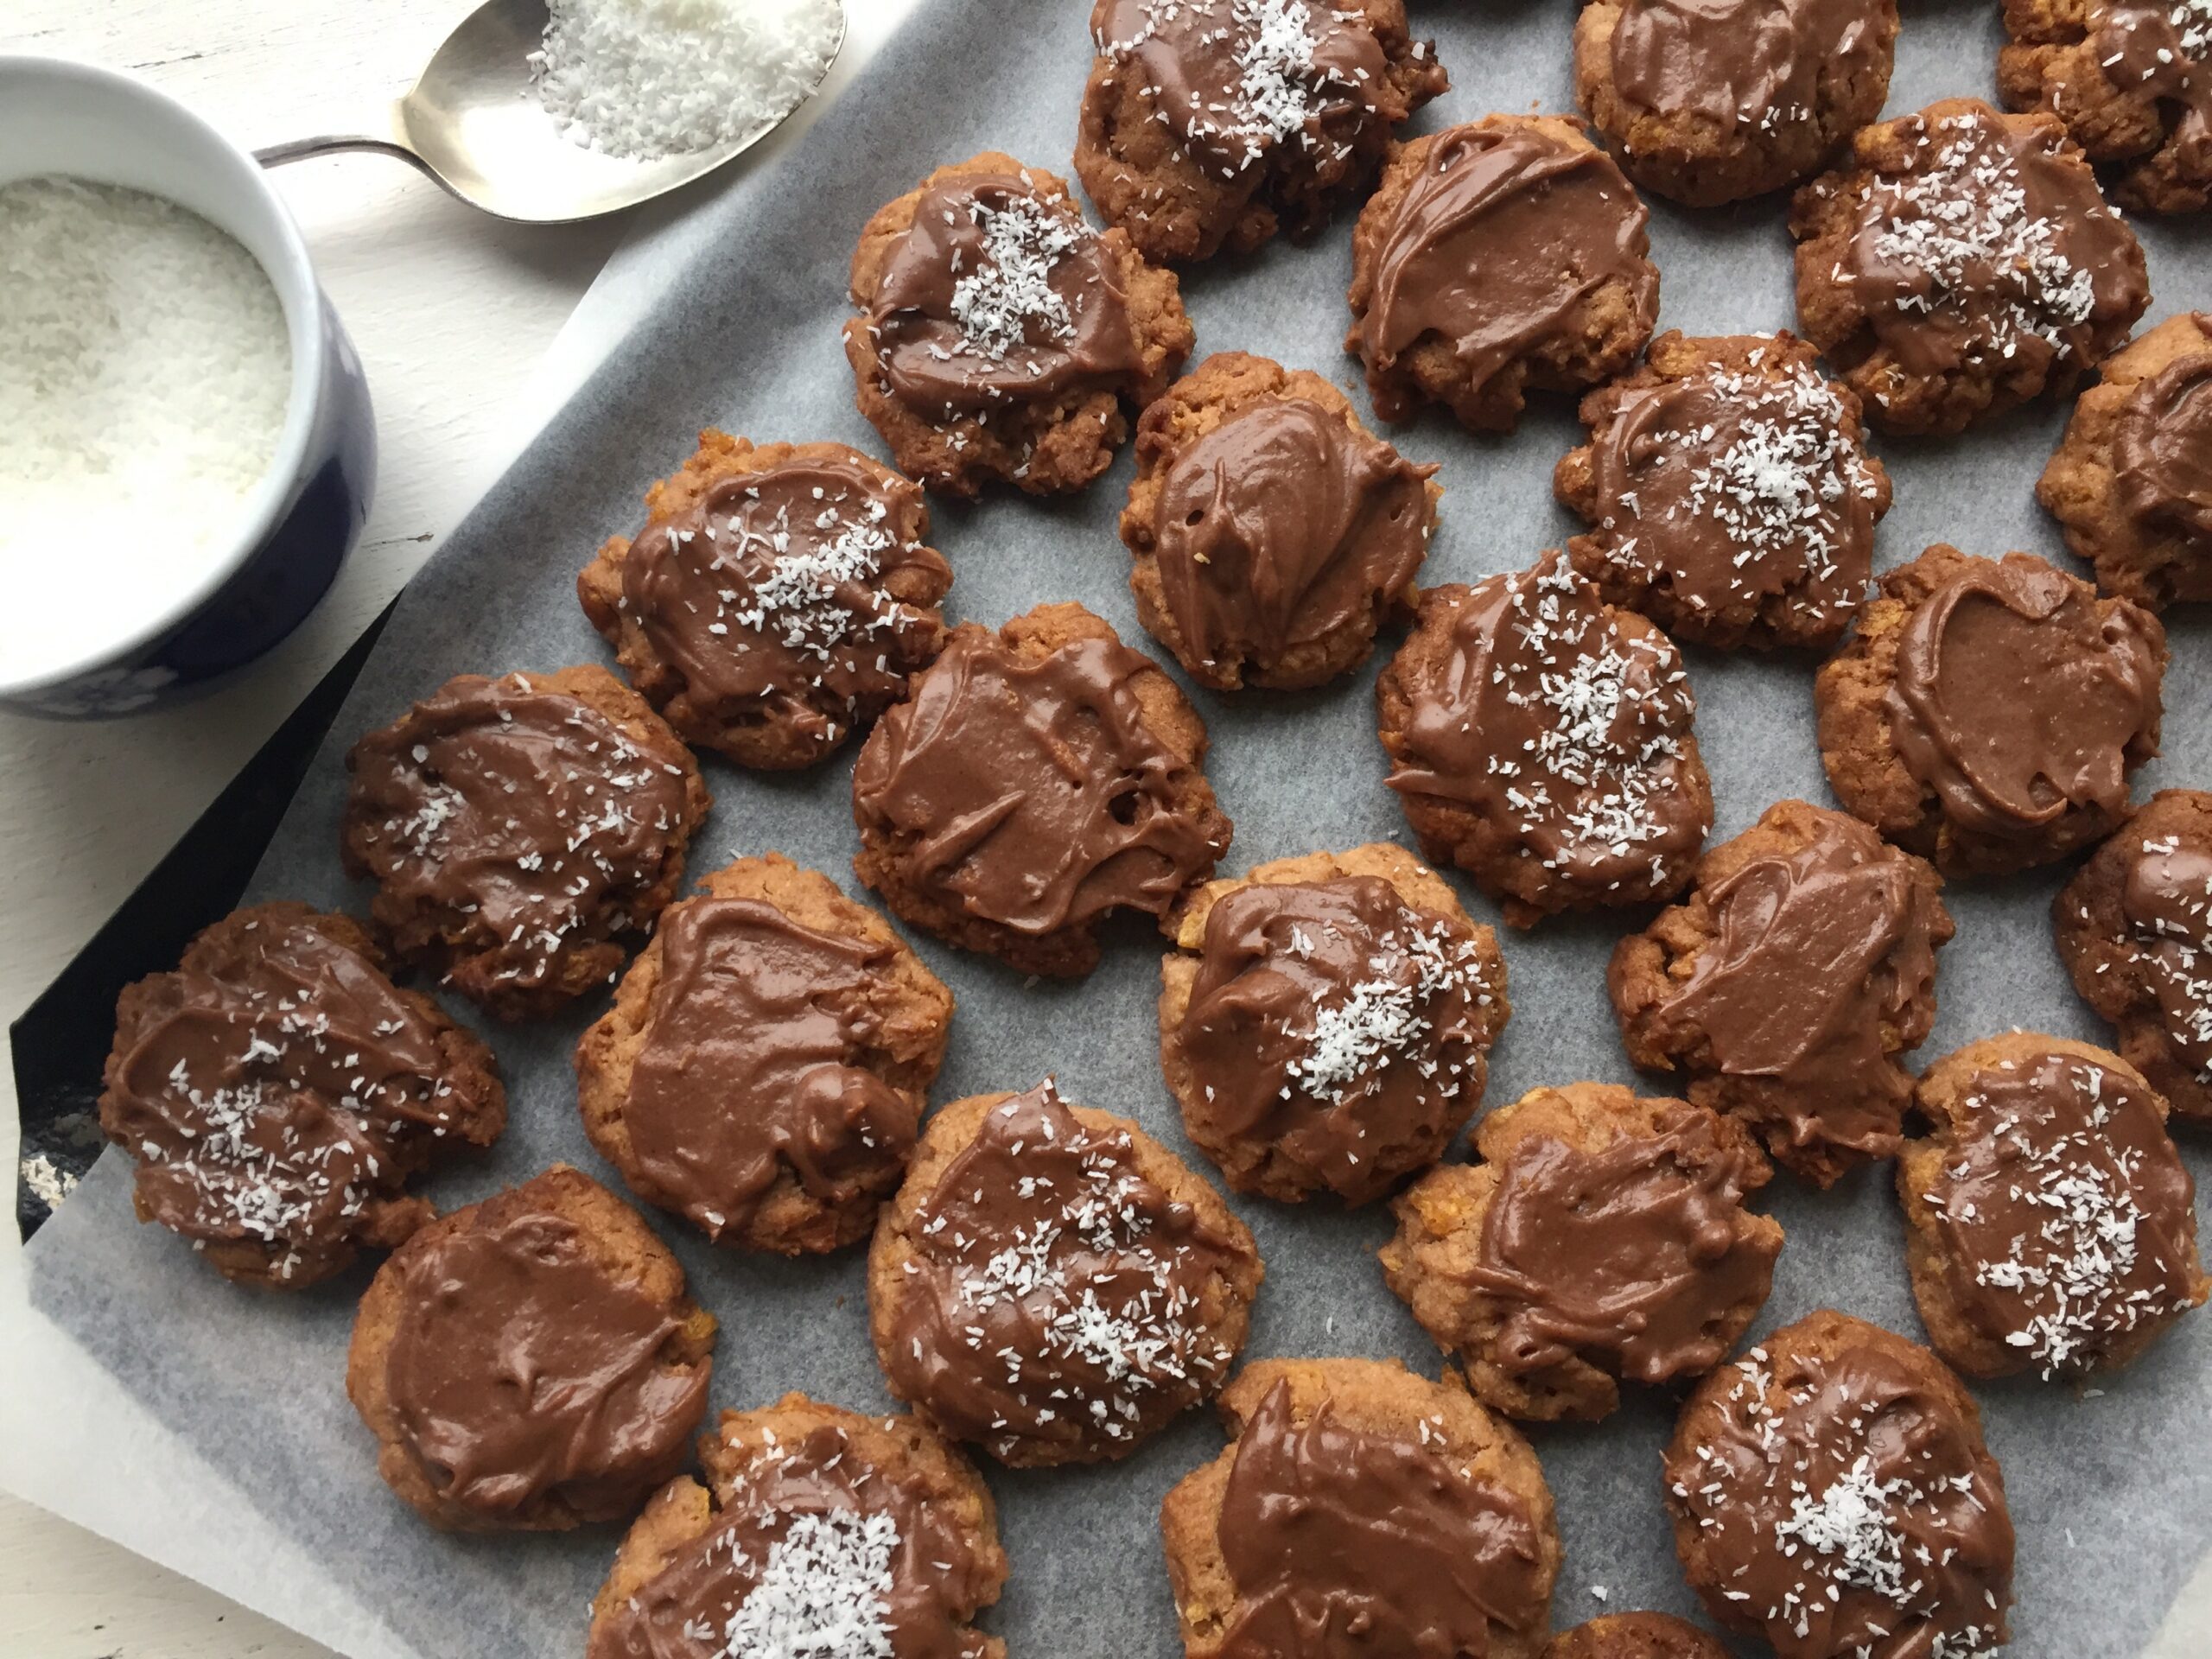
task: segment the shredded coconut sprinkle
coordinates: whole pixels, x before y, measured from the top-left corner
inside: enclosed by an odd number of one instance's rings
[[[1862,217],[1877,228],[1872,246],[1876,267],[1907,272],[1923,282],[1900,293],[1894,304],[1900,311],[1931,313],[1940,308],[1970,293],[1975,298],[1971,313],[1980,327],[1979,351],[2009,359],[2027,339],[2040,340],[2063,353],[2066,329],[2089,322],[2097,304],[2092,273],[2074,264],[2060,249],[2057,225],[2032,207],[2018,161],[2006,151],[1986,120],[1961,114],[1936,121],[1920,142],[1934,151],[1926,165],[1905,175],[1881,177],[1873,185]]]
[[[647,160],[702,150],[748,137],[776,123],[809,97],[825,74],[842,35],[842,16],[837,0],[550,0],[542,44],[529,60],[540,102],[569,142],[616,156]]]
[[[725,1630],[721,1659],[893,1659],[888,1601],[893,1587],[891,1563],[900,1541],[896,1522],[890,1514],[836,1510],[795,1516],[771,1550],[754,1586],[741,1603]]]
[[[1087,230],[1031,197],[1014,197],[998,208],[976,199],[970,209],[985,238],[983,264],[957,277],[950,307],[960,332],[962,350],[1000,362],[1023,345],[1071,338],[1076,329],[1065,301],[1050,283],[1054,266],[1087,236]]]

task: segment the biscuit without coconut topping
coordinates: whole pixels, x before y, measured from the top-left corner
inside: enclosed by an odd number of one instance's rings
[[[1718,1365],[1764,1306],[1783,1236],[1779,1224],[1745,1207],[1771,1171],[1739,1124],[1678,1100],[1638,1097],[1618,1085],[1580,1083],[1536,1090],[1484,1118],[1475,1135],[1481,1163],[1442,1165],[1417,1181],[1394,1205],[1399,1231],[1380,1253],[1386,1281],[1443,1350],[1458,1357],[1476,1396],[1491,1408],[1525,1421],[1599,1421],[1618,1407],[1622,1378],[1656,1386],[1689,1381]]]
[[[1512,1427],[1489,1415],[1452,1379],[1434,1383],[1393,1361],[1337,1358],[1256,1360],[1231,1382],[1219,1402],[1232,1445],[1172,1488],[1160,1507],[1161,1534],[1188,1659],[1326,1651],[1481,1653],[1496,1659],[1534,1659],[1543,1644],[1560,1555],[1552,1497],[1533,1451]]]
[[[705,1412],[716,1321],[689,1297],[681,1265],[634,1211],[586,1174],[557,1164],[536,1178],[433,1222],[415,1233],[378,1271],[359,1304],[346,1358],[346,1390],[379,1446],[378,1470],[394,1491],[434,1526],[447,1531],[555,1530],[627,1517],[687,1460],[687,1441]]]
[[[789,1255],[836,1249],[868,1236],[880,1205],[902,1179],[946,1044],[954,998],[877,913],[846,898],[827,877],[774,854],[740,860],[705,878],[699,893],[669,907],[653,939],[624,976],[609,1011],[583,1033],[575,1052],[580,1108],[589,1138],[640,1198],[684,1215],[720,1242]]]

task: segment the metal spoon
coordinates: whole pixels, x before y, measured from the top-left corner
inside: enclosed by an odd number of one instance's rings
[[[713,148],[647,161],[619,158],[582,147],[563,135],[535,95],[528,58],[540,44],[549,16],[545,0],[486,0],[448,36],[409,93],[362,123],[363,130],[300,139],[256,151],[256,159],[268,168],[326,153],[370,149],[405,159],[460,200],[505,219],[538,223],[569,222],[616,212],[671,191],[720,167],[768,135],[820,87],[819,79],[791,106],[753,130]],[[824,78],[845,42],[842,7],[836,44],[823,70]]]

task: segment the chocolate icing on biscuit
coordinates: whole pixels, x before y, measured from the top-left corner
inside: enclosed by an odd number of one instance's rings
[[[1154,513],[1154,543],[1167,606],[1187,650],[1204,662],[1272,652],[1320,639],[1371,610],[1377,594],[1401,594],[1409,588],[1427,551],[1426,480],[1435,468],[1409,463],[1386,442],[1353,430],[1344,418],[1307,399],[1287,398],[1249,404],[1177,455],[1165,475]]]
[[[1677,651],[1661,632],[1624,626],[1555,551],[1524,572],[1491,576],[1465,592],[1452,617],[1450,653],[1427,683],[1407,683],[1412,714],[1395,752],[1391,788],[1467,804],[1511,831],[1529,855],[1592,893],[1628,886],[1649,892],[1670,886],[1672,868],[1695,854],[1711,822],[1689,745],[1694,703]]]
[[[2212,556],[2212,315],[2199,314],[2193,319],[2204,337],[2202,352],[2180,356],[2132,389],[2113,427],[2113,456],[2118,496],[2122,508],[2135,522],[2178,535],[2206,556]]]
[[[1597,149],[1573,144],[1541,128],[1459,126],[1436,136],[1417,176],[1398,205],[1379,246],[1372,298],[1359,327],[1369,366],[1387,365],[1432,334],[1447,343],[1478,387],[1529,348],[1562,332],[1583,300],[1611,279],[1624,283],[1642,333],[1647,333],[1656,311],[1658,277],[1649,260],[1648,213],[1614,162]]]
[[[1875,69],[1885,35],[1878,8],[1869,0],[1626,0],[1613,29],[1611,46],[1613,81],[1624,105],[1634,112],[1667,116],[1694,115],[1728,129],[1811,118],[1822,79],[1850,80]]]
[[[893,396],[931,418],[1016,404],[1048,404],[1077,389],[1142,368],[1120,270],[1109,248],[1069,203],[1041,194],[1025,175],[966,173],[922,190],[911,229],[898,239],[885,262],[869,312],[869,326],[884,378]]]
[[[396,904],[448,917],[444,940],[450,950],[493,955],[500,980],[524,988],[543,982],[561,951],[631,931],[625,899],[661,880],[672,842],[683,829],[688,800],[684,774],[673,763],[639,749],[607,715],[575,696],[536,689],[524,674],[493,681],[467,675],[453,680],[391,726],[363,737],[348,758],[353,780],[347,810],[347,847],[381,885],[379,908]]]
[[[1316,160],[1340,158],[1359,142],[1389,67],[1372,26],[1363,15],[1323,4],[1253,4],[1248,0],[1096,0],[1090,25],[1101,54],[1136,67],[1165,124],[1185,154],[1222,178],[1230,179],[1291,146]]]
[[[1938,795],[1946,817],[1978,834],[2023,837],[2076,809],[2124,815],[2128,800],[2126,763],[2154,751],[2161,708],[2164,632],[2152,615],[2124,601],[2101,611],[2093,590],[2028,555],[1960,563],[1912,613],[1899,638],[1895,682],[1885,699],[1897,755],[1915,779]]]
[[[2146,976],[2157,998],[2163,1029],[2186,1060],[2202,1076],[2212,1072],[2212,854],[2181,844],[2177,837],[2143,840],[2128,861],[2121,890],[2122,912],[2140,951]]]
[[[796,1442],[760,1450],[723,1498],[714,1526],[676,1551],[668,1564],[594,1630],[588,1659],[728,1659],[730,1655],[819,1655],[823,1659],[979,1659],[988,1642],[963,1621],[990,1586],[969,1541],[929,1495],[870,1467],[835,1426],[821,1424]]]
[[[1660,1018],[1692,1026],[1705,1038],[1713,1066],[1721,1075],[1769,1079],[1781,1085],[1771,1102],[1785,1116],[1793,1146],[1843,1147],[1877,1159],[1894,1154],[1911,1082],[1884,1051],[1883,1029],[1897,1029],[1933,980],[1936,912],[1904,855],[1888,848],[1870,828],[1834,814],[1821,814],[1818,836],[1799,848],[1757,857],[1702,891],[1713,921],[1713,937],[1656,1010]]]
[[[934,613],[900,601],[886,588],[887,578],[910,569],[930,591],[941,592],[951,575],[941,556],[908,534],[912,512],[855,460],[800,457],[766,470],[719,479],[694,505],[642,532],[622,561],[623,601],[658,658],[683,677],[685,696],[702,717],[720,721],[782,720],[828,747],[898,697],[909,673],[928,663],[943,639],[943,626]]]
[[[1802,363],[1789,363],[1783,376],[1712,365],[1679,379],[1624,391],[1592,449],[1594,479],[1607,561],[1669,590],[1679,603],[1694,610],[1715,610],[1743,597],[1795,593],[1795,606],[1812,614],[1855,609],[1870,576],[1879,484],[1861,448],[1847,435],[1847,410],[1834,391]]]
[[[861,1065],[878,1034],[867,991],[893,955],[893,945],[817,932],[758,899],[704,896],[674,908],[660,927],[661,970],[622,1112],[643,1192],[690,1217],[715,1237],[742,1227],[761,1198],[785,1171],[821,1202],[836,1207],[896,1188],[914,1142],[920,1107]]]
[[[1319,882],[1249,884],[1218,900],[1210,911],[1185,1014],[1172,1037],[1219,1134],[1262,1139],[1355,1204],[1379,1195],[1403,1172],[1376,1162],[1377,1154],[1439,1133],[1470,1081],[1479,1090],[1491,991],[1475,940],[1465,927],[1408,906],[1385,880],[1346,874]]]
[[[938,902],[1026,934],[1039,935],[1090,922],[1117,906],[1161,913],[1191,882],[1206,874],[1221,851],[1176,804],[1173,779],[1184,765],[1148,728],[1134,683],[1156,665],[1111,638],[1073,638],[1039,658],[1027,661],[987,630],[963,626],[903,702],[880,719],[857,761],[853,786],[856,817],[915,836],[902,855],[907,877]]]
[[[1839,259],[1835,279],[1858,296],[1878,341],[1907,374],[1938,376],[1969,366],[2095,360],[2097,337],[2139,316],[2148,297],[2142,254],[2124,221],[2105,201],[2089,169],[2048,124],[2023,118],[2010,122],[1976,103],[1934,117],[1916,113],[1895,124],[1908,158],[1899,168],[1876,170],[1859,204],[1856,229]]]
[[[914,1252],[896,1286],[897,1318],[883,1357],[893,1387],[953,1435],[978,1441],[1004,1458],[1026,1444],[1090,1452],[1138,1440],[1217,1386],[1232,1352],[1209,1330],[1210,1284],[1226,1267],[1230,1249],[1187,1205],[1175,1202],[1139,1172],[1127,1130],[1093,1130],[1075,1116],[1049,1081],[993,1108],[914,1214],[908,1228]]]
[[[1885,1332],[1829,1316],[1841,1330],[1834,1344],[1791,1344],[1779,1356],[1758,1347],[1709,1382],[1690,1409],[1719,1406],[1716,1432],[1691,1444],[1679,1435],[1665,1465],[1673,1508],[1696,1525],[1695,1541],[1706,1581],[1721,1587],[1730,1623],[1764,1636],[1781,1659],[1908,1659],[1991,1652],[2001,1645],[2016,1543],[1996,1468],[1965,1405],[1905,1360],[1913,1353],[1934,1373],[1941,1363]]]
[[[2172,124],[2164,145],[2171,151],[2175,172],[2185,179],[2212,179],[2212,5],[2202,0],[2136,0],[2092,8],[2088,48],[2103,77],[2120,92],[2164,105]]]
[[[198,1241],[249,1241],[271,1252],[277,1277],[303,1283],[343,1263],[356,1239],[379,1230],[379,1211],[412,1164],[400,1148],[427,1133],[443,1134],[455,1119],[440,1030],[367,958],[297,914],[273,906],[251,913],[251,925],[226,925],[201,935],[176,971],[146,982],[129,999],[101,1105],[102,1129],[137,1160],[134,1189],[141,1216]]]
[[[1781,1237],[1747,1234],[1740,1228],[1745,1193],[1762,1179],[1749,1152],[1720,1143],[1710,1115],[1682,1105],[1659,1120],[1655,1135],[1621,1135],[1595,1150],[1583,1150],[1547,1134],[1521,1139],[1501,1162],[1469,1281],[1508,1306],[1495,1350],[1500,1366],[1513,1375],[1547,1370],[1578,1355],[1599,1355],[1624,1377],[1649,1384],[1704,1373],[1726,1357],[1729,1316],[1765,1298]]]
[[[1945,1248],[1939,1253],[1954,1299],[1979,1331],[2033,1359],[2046,1376],[2094,1367],[2116,1339],[2145,1321],[2164,1319],[2194,1304],[2193,1183],[2167,1135],[2155,1099],[2124,1075],[2056,1051],[2024,1064],[1986,1068],[1974,1076],[1945,1137],[1942,1170],[1923,1198]]]
[[[680,1326],[667,1307],[596,1257],[572,1220],[548,1211],[457,1229],[394,1260],[405,1270],[402,1312],[391,1339],[385,1377],[399,1429],[442,1497],[480,1511],[512,1511],[553,1494],[588,1520],[625,1514],[639,1486],[671,1474],[705,1406],[710,1365],[675,1368],[661,1363],[664,1344]]]
[[[1222,1500],[1217,1536],[1237,1599],[1217,1651],[1221,1659],[1351,1659],[1352,1655],[1408,1659],[1492,1652],[1491,1622],[1518,1630],[1540,1619],[1548,1599],[1536,1522],[1522,1499],[1427,1442],[1351,1427],[1324,1399],[1301,1424],[1293,1418],[1289,1383],[1278,1381],[1241,1429]]]

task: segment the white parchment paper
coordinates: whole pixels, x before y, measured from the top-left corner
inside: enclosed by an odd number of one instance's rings
[[[256,894],[360,908],[334,856],[346,747],[452,674],[607,660],[574,602],[572,577],[605,535],[638,524],[644,486],[679,463],[707,423],[765,440],[836,438],[882,452],[855,412],[839,341],[850,245],[867,215],[935,164],[995,147],[1065,174],[1089,51],[1081,1],[942,0],[924,7],[795,154],[664,238],[645,320],[415,582],[262,868]],[[586,1605],[613,1550],[613,1532],[457,1541],[429,1532],[385,1491],[342,1386],[343,1351],[364,1274],[290,1299],[226,1286],[168,1235],[132,1223],[126,1165],[111,1154],[30,1249],[31,1296],[226,1494],[201,1505],[201,1560],[220,1556],[224,1512],[238,1511],[239,1537],[286,1540],[264,1601],[312,1635],[379,1654],[538,1659],[580,1651]],[[2212,1537],[2212,1315],[2197,1315],[2093,1398],[2025,1381],[1978,1389],[2020,1535],[2013,1652],[2026,1659],[2134,1659]],[[988,1471],[1014,1569],[1005,1600],[984,1619],[1021,1659],[1166,1659],[1179,1651],[1154,1518],[1161,1493],[1221,1446],[1212,1419],[1197,1413],[1119,1465],[1062,1473]],[[1070,1097],[1128,1114],[1188,1152],[1155,1060],[1158,937],[1134,925],[1115,932],[1104,966],[1080,985],[1028,985],[988,962],[916,940],[960,1001],[938,1100],[1058,1075]],[[1195,695],[1215,741],[1210,772],[1237,830],[1226,867],[1406,833],[1372,728],[1373,663],[1346,683],[1294,696]],[[716,1404],[756,1406],[792,1388],[861,1408],[888,1407],[865,1330],[861,1253],[794,1263],[715,1251],[671,1217],[656,1218],[721,1322]],[[1555,1622],[1640,1605],[1695,1613],[1672,1554],[1657,1467],[1674,1402],[1642,1396],[1599,1427],[1536,1433],[1567,1548]],[[1128,457],[1079,499],[935,505],[936,540],[955,564],[951,613],[995,624],[1044,600],[1080,599],[1141,647],[1113,523],[1130,473]],[[1373,1256],[1389,1216],[1237,1200],[1268,1260],[1249,1355],[1393,1354],[1433,1374],[1434,1350],[1382,1285]],[[1885,569],[1940,539],[1989,555],[2019,547],[2066,559],[2031,489],[2064,416],[2041,408],[1952,442],[1882,444],[1897,493],[1878,556]],[[1447,494],[1426,580],[1461,580],[1524,565],[1571,528],[1548,492],[1552,467],[1580,430],[1557,401],[1504,440],[1475,439],[1433,417],[1392,435],[1412,457],[1440,461]],[[1941,1017],[1923,1058],[2014,1025],[2105,1040],[2070,990],[2049,942],[2053,874],[1950,890],[1960,934],[1940,958]],[[1491,1100],[1581,1077],[1632,1082],[1604,995],[1603,964],[1625,918],[1503,935],[1515,1014],[1494,1059]],[[1689,655],[1722,838],[1785,795],[1827,799],[1813,741],[1809,663]],[[1917,1336],[1886,1168],[1815,1195],[1779,1179],[1771,1203],[1789,1233],[1762,1329],[1830,1304]],[[1248,349],[1325,373],[1364,400],[1343,350],[1348,224],[1311,247],[1278,246],[1185,279],[1200,351]],[[1705,214],[1654,207],[1664,326],[1717,334],[1790,324],[1790,246],[1777,199]],[[1500,111],[1571,109],[1567,0],[1415,3],[1456,84],[1415,130]],[[581,1135],[568,1054],[590,1006],[560,1021],[493,1033],[513,1094],[510,1132],[495,1152],[427,1189],[450,1207],[565,1158],[611,1179]],[[708,762],[716,804],[693,868],[774,848],[850,884],[849,749],[810,776],[764,779]],[[1951,94],[1993,95],[1997,9],[1967,0],[1909,0],[1891,113]],[[2174,619],[2165,754],[2138,785],[2212,784],[2212,632]],[[2158,317],[2212,304],[2212,227],[2140,223]],[[264,1554],[226,1562],[225,1587],[252,1586]],[[84,1427],[74,1401],[53,1401],[54,1421]]]

